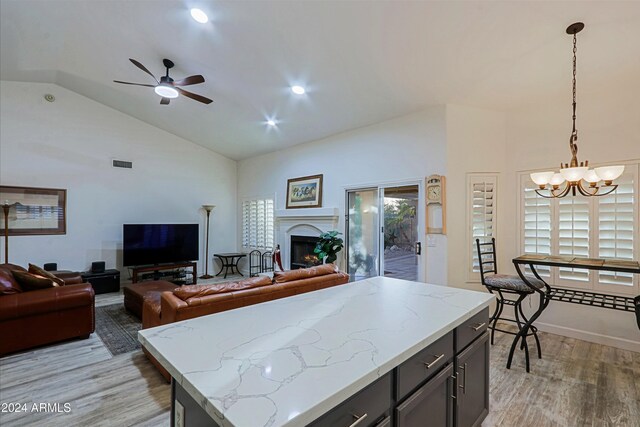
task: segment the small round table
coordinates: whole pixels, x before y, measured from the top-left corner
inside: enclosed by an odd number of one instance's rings
[[[220,275],[224,270],[224,277],[226,280],[229,269],[233,275],[235,268],[235,272],[243,276],[241,272],[237,268],[239,262],[242,258],[248,255],[244,253],[214,253],[213,255],[219,259],[221,263],[220,271],[216,275],[216,276]]]

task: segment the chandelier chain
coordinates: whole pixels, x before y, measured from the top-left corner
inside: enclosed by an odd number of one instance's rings
[[[577,37],[575,32],[573,35],[573,78],[572,82],[573,90],[572,95],[573,93],[573,102],[572,104],[573,108],[573,112],[572,119],[573,123],[572,134],[576,134],[576,128],[575,124],[576,120],[576,65],[577,61],[576,57],[577,47]]]

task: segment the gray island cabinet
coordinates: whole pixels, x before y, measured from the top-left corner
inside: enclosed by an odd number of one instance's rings
[[[477,292],[388,278],[379,277],[142,331],[138,339],[172,374],[172,425],[228,427],[288,426],[331,427],[378,427],[479,426],[489,411],[489,344],[487,328],[491,295]]]

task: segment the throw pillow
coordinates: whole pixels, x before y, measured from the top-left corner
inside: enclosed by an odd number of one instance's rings
[[[41,268],[35,265],[29,263],[29,267],[28,272],[38,276],[40,276],[48,278],[52,280],[60,286],[64,286],[65,284],[64,280]]]
[[[17,282],[12,273],[12,269],[4,266],[13,266],[9,264],[0,265],[0,295],[9,295],[24,292],[20,286]]]
[[[17,282],[26,290],[37,290],[49,288],[58,286],[59,285],[49,278],[44,277],[27,272],[17,271],[12,271],[13,274]]]

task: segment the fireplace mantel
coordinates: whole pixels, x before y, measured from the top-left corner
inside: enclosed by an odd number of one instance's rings
[[[338,229],[339,217],[339,208],[306,208],[304,209],[294,209],[276,210],[275,215],[275,221],[276,243],[280,245],[283,265],[285,270],[290,269],[290,257],[291,247],[290,243],[292,235],[317,237],[322,233]]]

